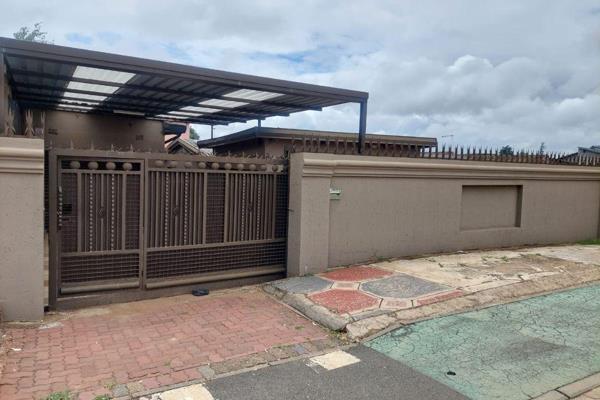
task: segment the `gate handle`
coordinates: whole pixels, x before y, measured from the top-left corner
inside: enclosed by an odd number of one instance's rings
[[[59,186],[57,195],[58,199],[57,221],[57,230],[61,230],[62,228],[63,206],[63,199],[62,186]]]

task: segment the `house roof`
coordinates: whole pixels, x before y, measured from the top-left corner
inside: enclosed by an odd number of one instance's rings
[[[197,143],[199,148],[211,148],[261,138],[292,140],[312,139],[352,141],[357,141],[356,133],[346,132],[320,131],[296,129],[264,127],[254,127],[239,132],[211,139],[199,140]],[[438,143],[436,138],[393,135],[370,134],[366,134],[366,142],[376,142],[394,144],[430,146],[434,146]]]
[[[0,38],[0,53],[4,59],[13,96],[24,107],[41,108],[107,114],[125,114],[149,119],[168,120],[210,125],[224,125],[234,122],[243,122],[275,116],[286,116],[292,113],[307,110],[320,110],[324,107],[353,102],[366,103],[369,93],[343,89],[262,77],[87,50],[4,38]]]
[[[596,146],[592,146],[588,148],[584,147],[579,147],[579,152],[589,152],[593,153],[600,154],[600,145]]]

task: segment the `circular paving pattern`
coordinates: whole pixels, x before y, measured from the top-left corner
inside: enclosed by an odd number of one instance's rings
[[[312,300],[312,301],[340,314],[367,309],[378,306],[380,300],[365,293],[355,290],[333,289],[307,296]]]
[[[298,293],[305,294],[313,292],[321,291],[330,287],[332,284],[331,282],[316,276],[309,276],[305,277],[294,277],[274,282],[271,284],[281,290],[292,293]]]
[[[361,290],[367,291],[378,296],[404,299],[420,297],[427,294],[449,290],[451,288],[437,283],[407,275],[399,274],[391,277],[368,282],[361,285]]]

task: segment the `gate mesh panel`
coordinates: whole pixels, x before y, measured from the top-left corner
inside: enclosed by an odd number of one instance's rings
[[[288,174],[281,174],[277,175],[276,196],[275,223],[275,238],[283,238],[287,237],[288,213]]]
[[[269,174],[230,174],[228,185],[228,198],[227,241],[232,242],[269,239],[273,237],[272,228],[274,212],[273,198],[274,184],[274,176]]]
[[[70,252],[77,251],[77,220],[78,216],[77,203],[77,175],[69,173],[65,173],[61,175],[62,197],[62,213],[61,244],[63,252]]]
[[[225,271],[235,269],[265,266],[285,265],[286,255],[286,241],[276,242],[236,245],[228,245],[213,247],[196,248],[176,250],[165,250],[148,252],[147,259],[147,278],[153,278],[170,277],[210,272]]]
[[[137,278],[139,273],[139,258],[138,254],[99,254],[97,255],[90,255],[66,257],[62,257],[61,262],[61,282],[66,283],[87,282],[92,281],[113,279],[126,278]]]
[[[122,183],[123,175],[117,174],[107,174],[85,173],[82,176],[83,209],[81,213],[83,217],[81,234],[83,251],[97,251],[118,250],[122,249],[122,204],[124,200],[122,190]]]
[[[126,221],[125,244],[125,249],[137,249],[139,246],[140,200],[140,175],[127,175],[126,180],[126,216],[125,214]]]
[[[219,243],[224,241],[224,214],[225,192],[225,175],[220,173],[209,173],[207,176],[207,192],[206,199],[207,203],[206,208],[206,243]]]

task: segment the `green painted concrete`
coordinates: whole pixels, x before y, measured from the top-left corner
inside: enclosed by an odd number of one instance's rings
[[[600,285],[596,285],[533,298],[522,301],[453,316],[437,318],[401,328],[371,341],[367,345],[451,387],[472,399],[529,399],[550,390],[600,371]]]

